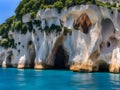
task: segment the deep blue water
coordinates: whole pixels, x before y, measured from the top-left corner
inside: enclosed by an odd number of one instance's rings
[[[21,70],[12,68],[8,68],[4,69],[0,68],[0,90],[120,90],[120,74],[102,73],[81,73],[68,71],[60,70],[39,70],[29,69]]]

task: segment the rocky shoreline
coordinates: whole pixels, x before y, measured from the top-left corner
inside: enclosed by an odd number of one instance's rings
[[[28,22],[32,22],[32,25],[34,29],[34,31],[30,32],[28,30],[26,34],[21,34],[20,32],[16,32],[16,31],[8,33],[10,38],[14,39],[16,44],[16,48],[12,48],[4,49],[4,48],[0,46],[0,65],[3,67],[14,67],[22,69],[26,68],[45,69],[51,68],[54,69],[65,69],[69,67],[69,70],[74,71],[80,72],[83,71],[88,72],[103,71],[107,71],[115,73],[119,73],[120,71],[120,13],[115,9],[109,9],[105,7],[99,7],[95,5],[80,5],[72,7],[71,7],[67,9],[63,9],[59,14],[56,8],[43,10],[38,11],[36,18],[34,20],[29,17],[29,13],[23,16],[22,21],[23,23],[27,24]],[[52,25],[56,26],[60,26],[62,31],[58,32],[55,31],[48,33],[45,31],[41,31],[41,29],[36,25],[34,23],[35,20],[40,21],[41,28],[44,29],[46,24],[44,23],[47,23],[49,29]]]

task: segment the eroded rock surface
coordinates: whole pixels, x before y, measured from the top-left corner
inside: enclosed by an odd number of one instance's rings
[[[78,30],[82,30],[80,31],[86,34],[89,32],[90,31],[88,31],[91,25],[91,22],[87,14],[85,13],[84,13],[81,15],[77,18],[76,17],[76,21],[75,19],[73,25],[74,29]]]
[[[120,73],[120,49],[120,30],[119,26],[120,24],[120,19],[117,18],[120,17],[120,13],[116,11],[116,13],[115,11],[111,17],[111,15],[110,11],[106,8],[98,7],[95,5],[82,5],[80,6],[75,6],[68,9],[62,10],[61,14],[57,12],[57,9],[51,9],[43,10],[39,11],[36,18],[41,21],[40,26],[41,24],[41,28],[39,28],[35,25],[32,23],[34,31],[30,32],[28,30],[25,35],[15,31],[11,34],[10,33],[9,37],[14,39],[16,44],[16,48],[2,49],[4,48],[0,47],[0,65],[3,67],[10,67],[27,68],[44,69],[48,68],[57,69],[65,69],[69,67],[70,70],[75,71],[86,72],[101,71],[108,71],[116,73]],[[43,29],[47,29],[53,25],[54,26],[55,25],[60,26],[61,31],[60,32],[56,32],[59,28],[48,33],[46,30],[40,30]],[[34,22],[32,21],[35,21],[30,18],[29,14],[28,14],[23,17],[23,23]],[[47,28],[45,28],[46,23],[48,24]]]

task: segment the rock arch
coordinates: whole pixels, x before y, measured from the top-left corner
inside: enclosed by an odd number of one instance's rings
[[[86,13],[82,13],[84,14],[81,14],[78,18],[74,20],[73,24],[73,28],[79,30],[84,33],[87,34],[89,31],[89,29],[92,23],[91,22],[88,15]]]
[[[32,41],[29,41],[27,45],[27,52],[25,64],[25,68],[34,68],[35,62],[36,52],[35,54],[35,49],[34,45]]]

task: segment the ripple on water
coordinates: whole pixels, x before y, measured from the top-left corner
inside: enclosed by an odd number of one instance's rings
[[[4,69],[0,68],[1,75],[0,80],[0,90],[6,90],[10,89],[15,90],[40,90],[38,89],[45,90],[79,90],[119,90],[120,88],[120,74],[102,73],[80,73],[68,71],[60,70],[37,70],[27,69],[23,70],[10,68],[6,69]]]

